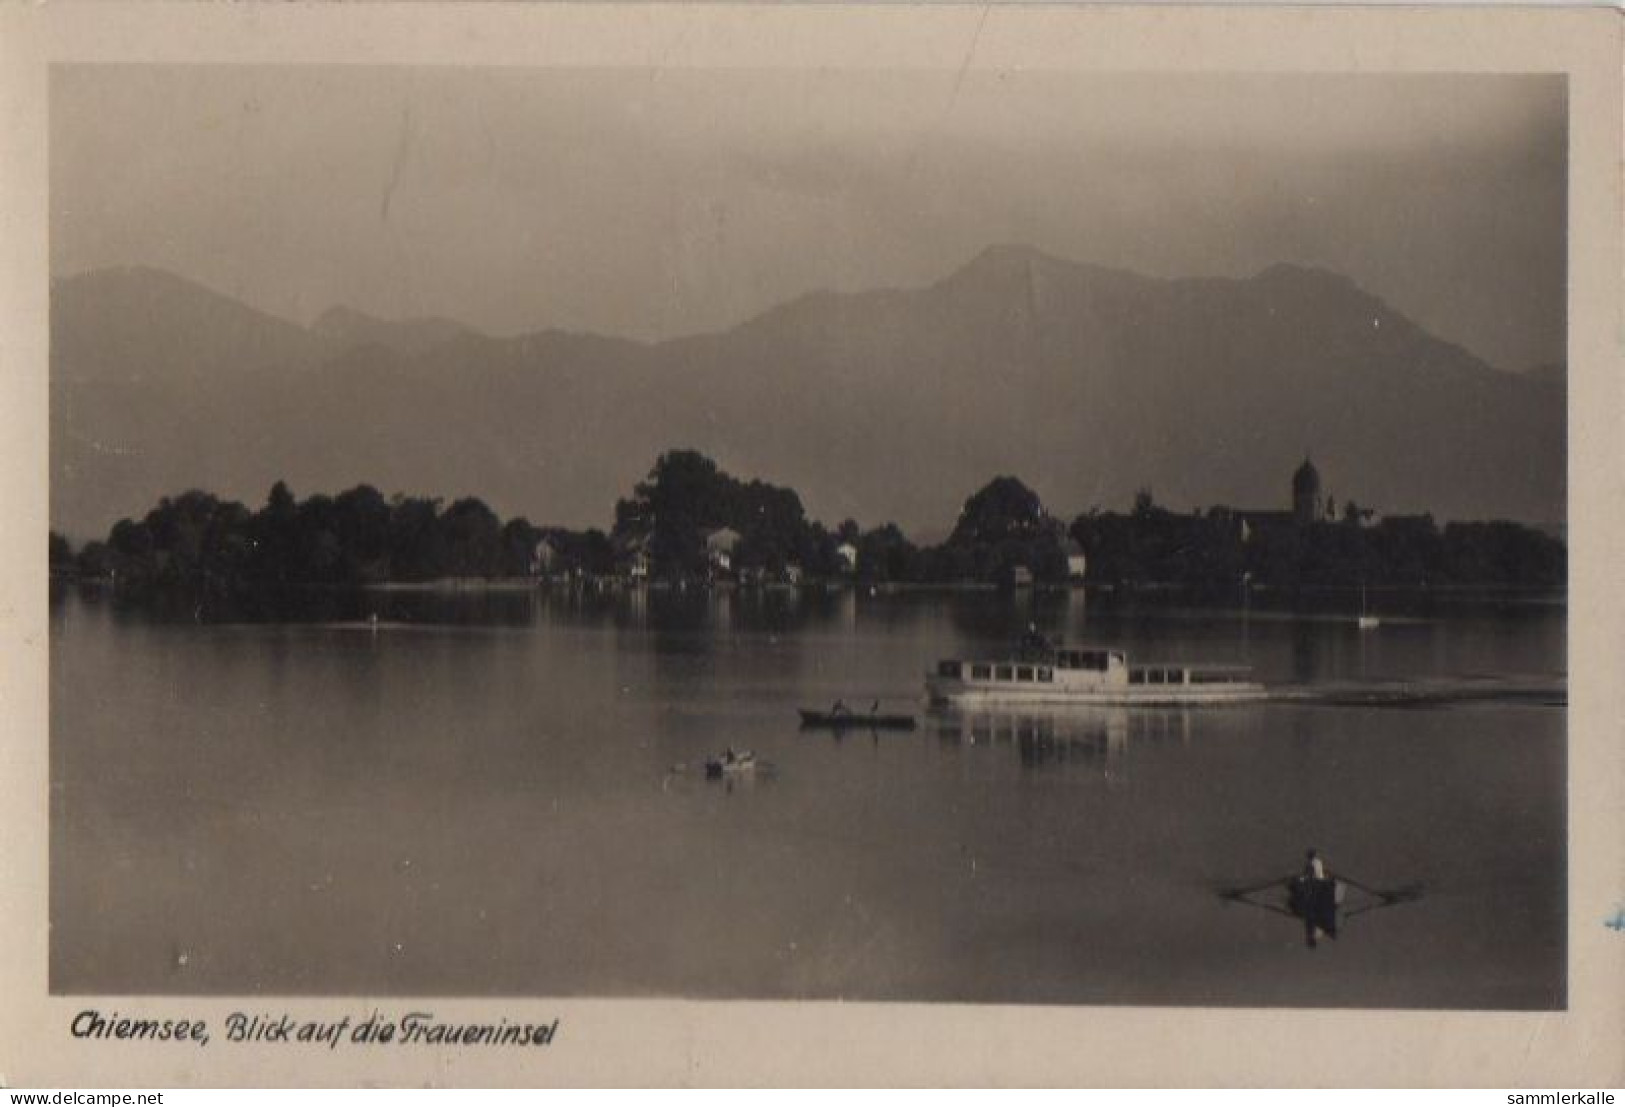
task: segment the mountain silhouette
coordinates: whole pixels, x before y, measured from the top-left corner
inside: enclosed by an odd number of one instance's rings
[[[650,343],[552,330],[498,338],[448,320],[385,321],[341,307],[306,329],[156,269],[107,270],[58,281],[52,288],[52,526],[86,538],[184,488],[201,487],[257,505],[277,478],[304,494],[369,482],[386,492],[481,496],[500,511],[542,522],[607,526],[613,505],[667,448],[699,448],[731,472],[797,488],[812,515],[945,534],[967,495],[998,473],[1017,473],[1062,518],[1095,506],[1124,507],[1141,486],[1170,506],[1288,507],[1290,472],[1311,451],[1329,494],[1387,513],[1432,512],[1441,519],[1509,518],[1546,524],[1565,520],[1565,379],[1560,369],[1507,373],[1430,334],[1342,275],[1280,264],[1249,278],[1156,279],[1054,257],[1024,246],[993,246],[930,287],[805,295],[725,331]]]

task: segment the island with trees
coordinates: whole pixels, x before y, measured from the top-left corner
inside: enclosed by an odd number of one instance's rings
[[[1430,515],[1382,516],[1353,504],[1321,506],[1298,472],[1293,511],[1245,511],[1219,506],[1179,513],[1163,507],[1144,489],[1127,512],[1089,509],[1067,521],[1050,513],[1033,490],[1014,476],[998,476],[969,496],[945,541],[917,545],[893,522],[864,528],[850,518],[832,528],[810,517],[794,489],[733,477],[696,450],[673,450],[660,456],[647,476],[615,505],[609,531],[537,525],[522,517],[505,520],[476,497],[451,501],[383,493],[368,485],[300,499],[278,481],[257,510],[196,489],[163,499],[140,519],[120,519],[105,537],[74,550],[66,537],[52,531],[49,557],[52,576],[102,582],[127,595],[182,591],[202,595],[239,595],[298,588],[422,584],[440,581],[569,582],[603,588],[643,585],[820,585],[850,582],[895,586],[1087,586],[1124,590],[1177,586],[1225,597],[1238,588],[1473,587],[1561,589],[1566,581],[1566,549],[1560,538],[1510,521],[1436,523]]]

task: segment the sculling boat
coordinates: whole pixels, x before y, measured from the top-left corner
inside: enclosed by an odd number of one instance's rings
[[[961,705],[972,704],[1216,704],[1260,700],[1269,695],[1264,686],[1251,680],[1246,667],[1181,663],[1131,665],[1125,652],[1114,650],[1073,650],[1057,648],[1040,639],[1026,643],[1017,657],[983,660],[943,659],[925,680],[932,703]]]
[[[1415,884],[1389,889],[1372,887],[1344,875],[1330,873],[1317,865],[1312,870],[1246,887],[1225,889],[1219,893],[1223,901],[1237,903],[1295,919],[1302,924],[1307,945],[1314,949],[1322,937],[1336,939],[1347,922],[1358,915],[1415,901],[1423,895],[1423,885]],[[1352,906],[1348,902],[1350,888],[1360,894]],[[1285,892],[1284,900],[1265,894]]]
[[[709,759],[704,763],[707,777],[715,778],[730,774],[747,772],[755,769],[757,763],[754,753],[748,750],[736,751],[729,749],[719,756]]]
[[[1291,879],[1287,884],[1287,905],[1290,912],[1321,933],[1335,939],[1338,933],[1338,910],[1344,899],[1345,891],[1343,883],[1334,877],[1319,878],[1304,875]]]

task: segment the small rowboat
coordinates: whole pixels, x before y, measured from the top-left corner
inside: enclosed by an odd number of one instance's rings
[[[1337,938],[1346,921],[1364,913],[1415,901],[1423,895],[1425,889],[1418,883],[1385,890],[1363,884],[1346,875],[1303,873],[1250,886],[1221,890],[1220,898],[1296,919],[1304,926],[1307,945],[1314,949],[1320,937]],[[1352,906],[1345,902],[1351,889],[1361,893]],[[1284,899],[1277,899],[1264,893],[1284,891]]]
[[[900,714],[865,713],[846,711],[824,711],[800,709],[802,728],[819,728],[840,730],[853,729],[870,729],[913,730],[916,726],[915,716]]]

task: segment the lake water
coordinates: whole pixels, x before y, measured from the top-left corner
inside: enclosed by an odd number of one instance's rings
[[[1475,698],[1402,707],[1307,701],[1196,709],[1128,709],[957,717],[924,712],[921,675],[937,656],[1002,654],[1031,622],[1072,644],[1123,647],[1136,659],[1250,663],[1263,680],[1313,688],[1420,678],[1475,690],[1563,680],[1566,620],[1562,606],[1434,605],[1361,633],[1349,617],[1108,604],[1079,594],[633,593],[492,592],[329,595],[294,622],[168,620],[71,592],[54,597],[51,630],[51,984],[55,992],[674,996],[1044,1003],[1552,1008],[1565,1004],[1565,712],[1558,697]],[[1313,845],[1336,870],[1374,887],[1422,886],[1420,899],[1348,918],[1339,939],[1310,950],[1295,919],[1217,893],[1294,872]],[[801,732],[795,709],[836,701],[919,711],[923,726],[913,733]],[[764,764],[748,778],[708,781],[700,763],[728,746],[754,749]]]

